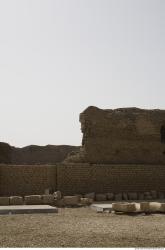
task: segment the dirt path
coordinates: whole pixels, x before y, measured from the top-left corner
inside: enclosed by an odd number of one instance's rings
[[[67,208],[63,209],[59,209],[59,214],[47,214],[25,215],[0,215],[0,247],[165,247],[165,215],[161,214],[158,214],[146,216],[141,215],[135,216],[121,215],[109,214],[105,213],[101,214],[97,213],[89,208]]]

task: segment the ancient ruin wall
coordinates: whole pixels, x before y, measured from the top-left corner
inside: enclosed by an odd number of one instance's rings
[[[56,166],[40,165],[0,165],[0,196],[15,195],[22,195],[43,194],[44,190],[48,188],[56,190],[57,188],[57,182],[56,184],[57,177]]]
[[[95,107],[90,107],[80,114],[80,119],[83,136],[82,144],[82,148],[79,154],[77,154],[69,159],[70,162],[84,162],[104,164],[165,164],[165,110],[146,110],[134,108],[127,108],[111,110],[102,110]]]
[[[118,164],[105,164],[107,165],[99,164],[64,164],[57,167],[57,186],[64,194],[69,195],[80,193],[86,193],[90,192],[103,193],[112,192],[116,193],[125,192],[148,192],[152,190],[160,191],[165,192],[165,187],[164,183],[165,177],[165,165],[142,165],[134,164],[130,165],[126,164],[122,165]]]
[[[45,189],[49,188],[53,190],[61,190],[64,195],[73,195],[79,193],[84,194],[90,192],[102,193],[111,192],[117,193],[124,192],[147,192],[153,190],[165,192],[165,187],[164,183],[165,177],[165,169],[164,165],[147,165],[131,164],[133,165],[126,164],[122,165],[118,164],[79,164],[59,164],[55,166],[41,165],[20,165],[16,166],[10,165],[0,165],[0,196],[18,195],[44,194]]]
[[[25,147],[21,148],[10,146],[9,144],[0,142],[0,164],[4,163],[7,164],[11,164],[20,165],[25,164],[23,165],[29,164],[27,165],[42,164],[55,164],[59,162],[61,162],[66,158],[69,153],[74,152],[79,150],[79,146],[61,145],[52,145],[42,146],[32,145]]]

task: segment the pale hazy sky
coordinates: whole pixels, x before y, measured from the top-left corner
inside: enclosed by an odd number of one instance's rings
[[[49,144],[65,144],[80,145],[82,135],[80,131],[79,114],[88,106],[93,105],[102,108],[112,108],[134,106],[145,108],[158,108],[165,109],[165,0],[159,0],[0,0],[0,134],[0,141],[4,141],[16,146],[24,146],[30,144],[44,145]]]

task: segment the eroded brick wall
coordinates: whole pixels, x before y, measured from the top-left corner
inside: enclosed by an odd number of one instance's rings
[[[10,195],[22,195],[39,194],[43,194],[45,189],[47,188],[51,188],[55,190],[57,189],[56,184],[56,166],[40,165],[34,165],[36,166],[30,165],[0,165],[0,194],[1,196]]]
[[[102,193],[111,192],[145,192],[153,190],[160,191],[165,191],[165,165],[116,165],[78,164],[71,164],[67,165],[60,165],[57,169],[57,181],[58,189],[62,191],[65,194],[85,193],[90,192]]]
[[[122,165],[84,164],[59,164],[55,166],[41,165],[24,165],[20,166],[6,165],[0,165],[0,196],[11,195],[20,195],[43,194],[45,189],[48,188],[55,190],[60,190],[65,195],[73,195],[73,194],[93,192],[100,193],[112,192],[116,193],[121,192],[145,192],[153,190],[165,192],[165,165]]]

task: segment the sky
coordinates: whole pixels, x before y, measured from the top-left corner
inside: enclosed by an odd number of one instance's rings
[[[156,108],[165,109],[165,0],[159,0],[0,0],[0,134],[0,141],[8,142],[12,145],[20,147],[33,144],[38,145],[54,144],[81,145],[82,135],[79,120],[79,114],[90,105],[105,109],[110,109],[122,107]]]

